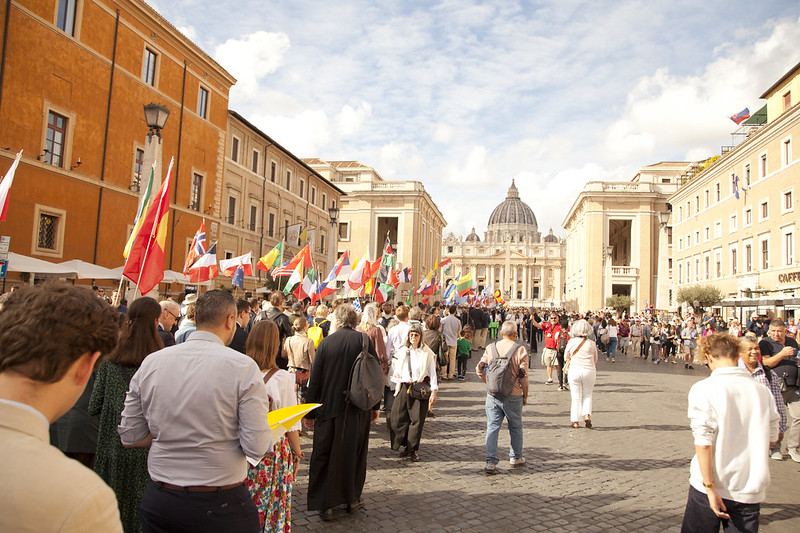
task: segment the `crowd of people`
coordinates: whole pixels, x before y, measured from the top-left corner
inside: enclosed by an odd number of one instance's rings
[[[308,509],[331,521],[340,505],[351,513],[359,509],[366,476],[370,426],[384,411],[391,449],[402,459],[418,462],[425,456],[423,437],[426,420],[434,416],[442,384],[468,380],[470,358],[477,353],[475,372],[486,385],[485,473],[498,471],[498,435],[505,419],[510,436],[509,464],[513,469],[525,464],[522,413],[528,400],[534,354],[547,373],[543,385],[571,392],[569,426],[593,428],[593,392],[600,357],[613,364],[619,356],[683,364],[687,371],[706,363],[714,376],[735,357],[736,374],[763,384],[776,414],[776,436],[768,435],[772,458],[800,461],[800,396],[798,386],[796,328],[793,318],[786,322],[755,317],[745,326],[710,315],[665,317],[650,313],[631,316],[610,311],[580,313],[443,305],[366,304],[361,311],[342,300],[311,306],[274,291],[265,299],[236,299],[227,291],[215,290],[159,301],[143,296],[129,304],[108,299],[99,291],[52,283],[26,288],[3,299],[0,324],[3,346],[0,356],[0,414],[19,423],[7,434],[3,471],[22,476],[21,466],[35,451],[45,458],[37,467],[74,474],[83,490],[58,504],[75,508],[76,516],[62,510],[32,518],[23,512],[17,519],[66,523],[92,515],[87,525],[108,522],[97,530],[155,531],[291,531],[293,481],[300,463],[305,457],[301,437],[313,432],[309,463]],[[728,436],[708,427],[721,423],[693,407],[700,402],[692,393],[689,412],[698,453],[693,464],[687,523],[729,516],[735,501],[753,505],[762,494],[744,495],[724,488],[729,470],[707,470],[736,448]],[[384,375],[383,396],[363,410],[345,399],[354,362],[362,353],[378,359]],[[302,403],[322,404],[278,438],[267,427],[268,411]],[[61,460],[53,451],[41,451],[49,442],[97,473],[94,477]],[[697,507],[697,492],[708,496],[705,516]],[[750,447],[766,438],[754,428],[759,438],[736,445]]]

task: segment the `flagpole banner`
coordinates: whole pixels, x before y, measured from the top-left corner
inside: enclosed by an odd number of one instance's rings
[[[5,221],[7,213],[9,202],[10,188],[13,183],[14,177],[22,155],[23,150],[19,151],[9,169],[6,173],[4,178],[0,184],[0,221]]]
[[[289,245],[294,246],[298,246],[300,235],[301,225],[302,224],[298,223],[293,225],[288,226],[286,232],[286,240]]]

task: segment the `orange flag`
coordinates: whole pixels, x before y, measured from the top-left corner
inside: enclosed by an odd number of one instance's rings
[[[171,174],[174,158],[170,162],[167,174],[157,196],[151,203],[138,234],[132,246],[123,271],[123,275],[136,284],[141,294],[146,294],[155,288],[163,278],[166,241],[168,225],[169,199],[171,184]]]

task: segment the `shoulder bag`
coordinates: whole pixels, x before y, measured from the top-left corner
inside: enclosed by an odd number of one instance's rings
[[[429,400],[431,393],[431,388],[428,382],[422,381],[419,382],[413,381],[412,382],[407,391],[412,398],[419,400]],[[409,378],[413,380],[411,364],[411,348],[409,347],[407,354],[407,362],[409,373]]]
[[[570,359],[568,359],[563,369],[563,373],[568,373],[571,360],[572,356],[580,350],[588,338],[584,338],[578,346],[578,348],[570,355]]]

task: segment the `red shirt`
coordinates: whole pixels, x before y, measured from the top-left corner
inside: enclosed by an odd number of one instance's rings
[[[541,328],[543,331],[545,342],[545,348],[557,349],[556,337],[556,333],[561,331],[560,325],[557,323],[554,324],[548,321],[548,322],[542,324]]]

